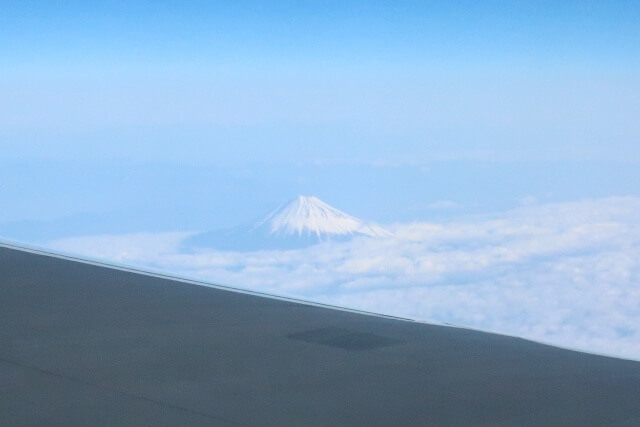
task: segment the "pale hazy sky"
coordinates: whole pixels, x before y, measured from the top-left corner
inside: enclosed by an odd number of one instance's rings
[[[314,194],[347,211],[381,221],[422,219],[434,213],[427,207],[444,199],[482,211],[516,205],[520,199],[559,200],[638,193],[631,181],[640,182],[640,33],[639,2],[496,2],[170,2],[112,1],[98,2],[6,2],[0,12],[0,142],[0,224],[20,220],[59,220],[74,215],[96,215],[131,229],[145,223],[149,228],[214,227],[255,216],[298,194]]]

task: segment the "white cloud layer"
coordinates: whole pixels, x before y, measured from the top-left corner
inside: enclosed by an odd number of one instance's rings
[[[396,237],[381,239],[360,238],[344,243],[325,244],[300,250],[239,253],[218,251],[187,253],[179,251],[180,241],[190,233],[137,234],[114,236],[91,236],[58,240],[48,245],[55,249],[167,271],[177,274],[244,288],[399,316],[484,329],[590,351],[640,359],[640,198],[617,197],[557,204],[529,205],[499,214],[469,218],[459,222],[397,224],[390,227]]]

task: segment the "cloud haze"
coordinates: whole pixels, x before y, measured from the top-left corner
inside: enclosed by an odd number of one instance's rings
[[[519,208],[491,215],[475,216],[452,222],[421,222],[390,225],[396,237],[376,239],[362,238],[342,243],[323,244],[300,250],[278,251],[235,252],[209,251],[186,253],[179,250],[179,243],[191,233],[159,233],[89,236],[57,240],[49,243],[51,248],[170,272],[181,275],[233,286],[399,316],[484,329],[516,335],[564,346],[640,359],[640,197],[613,197],[564,203],[538,205],[532,200]]]

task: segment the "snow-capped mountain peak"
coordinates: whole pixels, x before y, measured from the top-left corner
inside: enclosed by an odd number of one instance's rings
[[[343,236],[359,234],[374,237],[382,237],[391,235],[380,227],[367,223],[336,209],[314,196],[301,196],[274,211],[262,220],[255,224],[255,228],[266,228],[269,234],[278,236],[313,235],[320,237]]]
[[[314,196],[300,196],[290,202],[277,209],[260,221],[251,225],[244,225],[229,229],[201,233],[188,237],[183,243],[184,247],[192,249],[213,248],[220,250],[246,251],[259,250],[294,249],[303,248],[322,243],[337,242],[345,242],[355,237],[374,238],[392,237],[393,235],[377,225],[367,223],[332,207]]]

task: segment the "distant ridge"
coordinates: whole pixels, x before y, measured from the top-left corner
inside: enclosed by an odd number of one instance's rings
[[[272,212],[262,219],[254,224],[221,231],[208,232],[195,235],[185,240],[186,247],[191,249],[206,248],[226,250],[292,249],[305,247],[324,242],[337,241],[343,241],[359,236],[374,238],[389,237],[393,235],[378,225],[371,224],[349,215],[331,206],[314,196],[305,196],[301,195]]]

